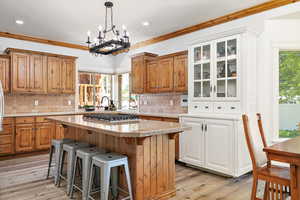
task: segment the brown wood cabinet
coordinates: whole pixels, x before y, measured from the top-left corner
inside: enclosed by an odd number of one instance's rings
[[[152,61],[157,56],[156,54],[146,53],[141,53],[143,54],[138,54],[133,57],[132,58],[131,63],[132,61],[131,70],[131,77],[132,81],[131,85],[132,93],[138,94],[145,93],[146,91],[147,85],[147,70],[146,66],[147,62]]]
[[[68,94],[74,94],[76,86],[75,82],[76,66],[75,61],[76,57],[60,55],[34,51],[18,49],[12,49],[10,48],[5,51],[11,56],[11,76],[12,92],[15,93],[50,94],[59,94],[63,93]],[[3,68],[1,62],[0,63],[0,68]]]
[[[20,53],[12,53],[12,92],[19,92],[24,93],[29,92],[28,89],[28,81],[30,60],[30,56],[28,54]]]
[[[152,93],[175,92],[186,92],[187,88],[188,70],[187,71],[188,66],[187,51],[179,52],[162,56],[156,56],[151,59],[145,60],[145,55],[150,54],[148,53],[139,54],[132,58],[132,93]],[[146,76],[146,81],[144,80]]]
[[[188,81],[188,57],[189,56],[185,55],[174,56],[174,91],[177,92],[183,92],[187,91]]]
[[[38,123],[36,124],[35,135],[35,146],[36,150],[40,150],[49,149],[51,145],[51,141],[54,137],[55,131],[54,127],[54,123],[50,123],[52,122],[48,123]]]
[[[155,59],[155,61],[147,62],[147,83],[146,85],[147,89],[146,91],[151,93],[155,93],[158,92],[158,84],[159,79],[158,72],[158,63]]]
[[[55,129],[56,127],[55,134],[55,138],[58,139],[63,139],[65,136],[65,129],[62,124],[56,124]]]
[[[29,91],[38,94],[46,94],[47,92],[47,58],[46,56],[38,55],[30,55],[30,63],[28,72],[30,72],[27,74],[28,82],[28,87],[27,87]]]
[[[157,73],[158,79],[158,91],[161,92],[172,92],[173,90],[173,79],[174,73],[173,75],[174,70],[173,69],[174,61],[173,57],[165,57],[167,58],[163,58],[159,59],[158,63],[158,69]]]
[[[0,155],[6,155],[14,153],[14,122],[13,118],[5,118],[3,121],[3,129],[0,133]]]
[[[72,59],[62,59],[62,67],[61,71],[62,81],[62,87],[63,91],[62,92],[66,94],[69,93],[71,94],[75,93],[75,61]]]
[[[30,123],[28,124],[17,124],[16,127],[16,147],[15,145],[16,152],[29,152],[34,150],[35,145],[35,131],[34,124]]]
[[[9,92],[10,90],[10,56],[6,55],[0,55],[0,79],[2,82],[3,91],[5,92]]]

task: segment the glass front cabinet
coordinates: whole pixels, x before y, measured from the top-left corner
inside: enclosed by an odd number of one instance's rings
[[[240,35],[236,35],[198,44],[193,46],[189,50],[189,95],[193,98],[189,98],[192,102],[192,110],[203,112],[208,112],[212,111],[219,112],[239,112],[240,89],[240,72],[239,74],[240,66]],[[229,104],[225,102],[232,102]]]

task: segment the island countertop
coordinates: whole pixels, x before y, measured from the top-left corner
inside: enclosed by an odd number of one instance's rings
[[[133,138],[154,136],[155,135],[160,135],[176,133],[182,132],[189,128],[179,123],[161,121],[147,120],[139,120],[135,122],[121,122],[117,123],[115,122],[111,123],[111,122],[91,121],[83,119],[83,115],[78,115],[76,116],[64,116],[48,117],[48,119],[59,122],[64,125],[92,131],[114,136],[119,137],[128,137]]]

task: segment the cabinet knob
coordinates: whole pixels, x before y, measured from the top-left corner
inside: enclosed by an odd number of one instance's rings
[[[218,105],[217,109],[221,109],[223,107],[219,106]]]
[[[232,110],[236,109],[236,107],[231,107]]]
[[[205,106],[205,109],[208,109],[209,107],[210,106]]]
[[[198,106],[194,106],[194,108],[198,108]]]

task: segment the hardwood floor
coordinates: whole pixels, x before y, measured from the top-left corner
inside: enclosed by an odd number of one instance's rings
[[[47,171],[48,155],[38,155],[29,157],[19,158],[11,160],[0,161],[0,200],[60,200],[69,199],[65,193],[65,187],[58,188],[54,186],[52,179],[47,180],[45,179]],[[201,171],[178,164],[176,167],[176,179],[177,195],[170,200],[246,200],[250,199],[250,193],[252,185],[252,178],[250,174],[238,179],[226,178]]]

